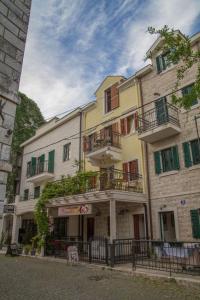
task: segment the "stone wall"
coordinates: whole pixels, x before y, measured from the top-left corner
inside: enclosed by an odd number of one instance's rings
[[[153,231],[154,238],[159,239],[160,235],[159,212],[164,211],[174,211],[177,234],[177,238],[183,240],[192,240],[192,232],[190,214],[190,210],[200,208],[200,165],[193,166],[189,168],[186,168],[184,163],[183,146],[182,147],[183,142],[197,139],[194,117],[200,113],[200,101],[198,105],[193,106],[191,110],[187,111],[183,109],[179,109],[179,117],[181,133],[165,139],[161,139],[153,144],[148,144],[148,152],[149,168],[151,195],[152,209]],[[158,53],[155,53],[152,58],[153,70],[149,73],[141,78],[141,83],[143,98],[143,103],[145,104],[144,111],[147,111],[155,106],[154,101],[160,97],[168,95],[166,100],[171,103],[171,93],[176,81],[176,66],[172,66],[159,74],[157,74],[155,58]],[[170,147],[177,145],[179,154],[180,168],[179,170],[158,174],[155,173],[154,156],[154,152]],[[180,88],[187,86],[195,81],[196,71],[196,66],[192,66],[194,67],[186,73],[186,75],[182,81]],[[178,90],[177,95],[182,95],[181,90]],[[198,122],[199,131],[200,129],[200,122]]]
[[[10,163],[10,147],[12,140],[12,132],[14,124],[16,106],[18,103],[18,96],[17,96],[19,85],[26,40],[31,4],[31,0],[0,0],[0,215],[2,214],[3,204],[5,200],[5,196],[7,177],[7,173],[11,171],[12,167]]]

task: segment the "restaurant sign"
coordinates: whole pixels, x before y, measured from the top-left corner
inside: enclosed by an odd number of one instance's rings
[[[62,216],[77,215],[82,215],[91,214],[92,212],[92,205],[90,204],[85,204],[83,205],[63,207],[59,207],[58,210],[58,216]]]

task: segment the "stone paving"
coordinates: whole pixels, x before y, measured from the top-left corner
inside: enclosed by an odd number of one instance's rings
[[[71,266],[66,264],[55,262],[51,262],[34,258],[20,257],[6,257],[0,254],[0,299],[5,300],[27,300],[31,299],[40,300],[62,299],[73,300],[100,300],[104,299],[109,300],[139,300],[146,299],[150,300],[173,299],[180,300],[187,299],[200,299],[200,287],[192,288],[178,286],[175,282],[171,281],[153,280],[137,277],[133,277],[113,271],[91,268],[81,265]]]

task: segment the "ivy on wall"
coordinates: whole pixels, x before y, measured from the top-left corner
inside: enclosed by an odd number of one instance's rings
[[[40,242],[43,241],[43,243],[45,238],[49,232],[49,228],[46,204],[50,203],[51,199],[65,196],[81,194],[93,188],[96,184],[95,179],[97,175],[97,172],[90,171],[86,172],[80,171],[73,176],[63,177],[62,180],[48,183],[43,190],[39,199],[36,205],[35,212],[35,217],[37,225],[38,230],[38,234],[40,238]]]

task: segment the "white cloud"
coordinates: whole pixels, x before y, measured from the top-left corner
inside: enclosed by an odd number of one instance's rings
[[[165,24],[176,29],[180,29],[183,33],[188,34],[190,33],[195,20],[198,16],[200,12],[200,4],[199,0],[190,0],[189,4],[187,0],[167,0],[169,1],[161,0],[152,0],[146,2],[148,3],[141,7],[134,21],[130,26],[128,30],[127,37],[127,41],[125,45],[119,65],[118,72],[122,73],[126,73],[127,69],[131,68],[134,70],[141,68],[145,65],[144,59],[147,51],[150,47],[155,39],[155,36],[151,36],[147,31],[147,29],[150,25],[156,28],[162,28]]]
[[[141,4],[140,0],[115,0],[115,10],[105,6],[112,1],[68,0],[33,0],[30,25],[24,61],[20,90],[36,100],[45,116],[57,114],[90,101],[93,94],[103,77],[114,72],[119,74],[126,75],[128,69],[135,70],[143,65],[145,53],[153,41],[153,37],[146,32],[148,26],[154,26],[159,27],[165,24],[181,29],[186,34],[190,32],[193,23],[199,12],[199,0],[190,0],[189,6],[187,0],[149,0]],[[114,56],[116,50],[121,54]],[[108,45],[105,44],[108,39]]]

